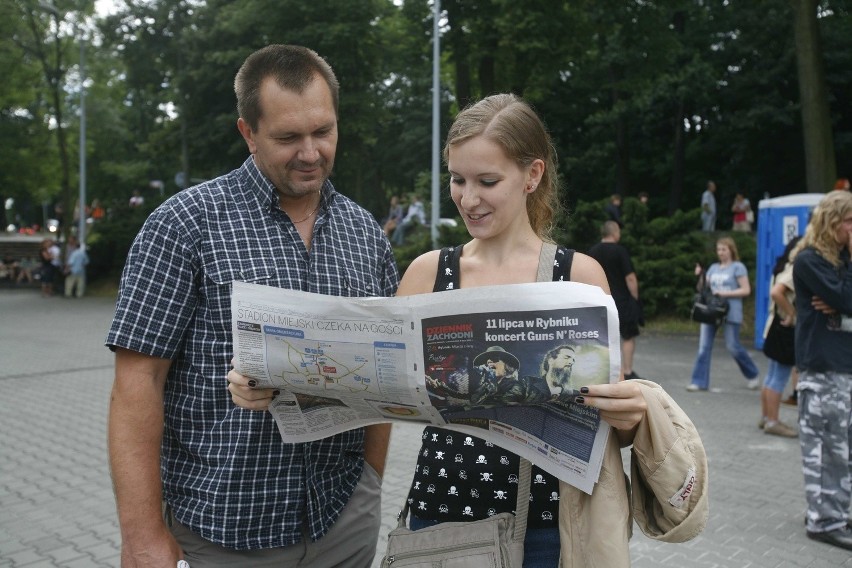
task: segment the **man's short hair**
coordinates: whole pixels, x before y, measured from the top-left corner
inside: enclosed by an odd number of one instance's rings
[[[604,222],[600,229],[601,237],[604,238],[613,236],[619,232],[620,228],[617,222],[609,220],[609,221]]]
[[[280,88],[302,93],[312,83],[318,74],[325,82],[330,90],[335,114],[338,115],[339,95],[339,84],[333,71],[326,61],[314,51],[304,46],[273,44],[256,51],[247,57],[235,77],[234,88],[237,100],[237,110],[240,117],[255,131],[261,118],[262,110],[260,102],[261,87],[266,78],[273,77]]]

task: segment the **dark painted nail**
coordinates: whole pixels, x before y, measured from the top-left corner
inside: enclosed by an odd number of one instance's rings
[[[280,393],[280,390],[274,390],[272,394],[273,394],[273,398],[277,397]]]
[[[589,388],[585,386],[580,388],[580,392],[584,394],[588,394],[589,390]]]
[[[584,398],[583,396],[577,396],[576,398],[575,396],[574,402],[578,404],[584,404],[585,399]]]
[[[253,379],[249,379],[248,382],[248,386],[251,388],[253,388],[257,386],[257,381]]]

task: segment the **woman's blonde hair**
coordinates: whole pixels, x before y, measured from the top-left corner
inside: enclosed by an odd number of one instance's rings
[[[737,246],[734,240],[730,237],[720,237],[716,242],[717,245],[723,245],[727,247],[731,253],[732,261],[739,261],[739,256]]]
[[[844,218],[852,212],[852,193],[844,191],[836,191],[830,193],[823,198],[814,210],[801,242],[802,247],[809,247],[815,249],[818,254],[824,258],[835,267],[840,266],[841,262],[839,254],[841,248],[836,239],[838,229]]]
[[[544,124],[529,104],[513,94],[496,94],[469,106],[459,113],[449,130],[442,156],[447,163],[450,148],[478,136],[483,136],[501,147],[508,157],[522,168],[527,168],[537,159],[541,159],[545,165],[543,174],[537,189],[527,196],[527,211],[532,229],[543,240],[550,240],[550,233],[559,208],[558,195],[558,181],[556,152]]]

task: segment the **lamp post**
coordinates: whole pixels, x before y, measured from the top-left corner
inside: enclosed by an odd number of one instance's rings
[[[433,31],[433,66],[432,103],[432,165],[431,172],[432,176],[431,185],[431,231],[432,247],[438,249],[438,227],[440,220],[440,96],[440,42],[439,38],[440,0],[434,0]]]
[[[80,72],[80,116],[79,139],[79,171],[78,240],[81,247],[85,248],[86,226],[86,120],[85,91],[86,72],[85,57],[85,40],[80,30],[79,21],[74,22],[74,36],[79,45],[80,58],[79,62]],[[39,8],[55,16],[57,21],[63,16],[54,5],[39,1]],[[64,214],[69,215],[68,210]]]

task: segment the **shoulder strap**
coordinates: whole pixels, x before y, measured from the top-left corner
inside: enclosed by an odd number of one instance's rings
[[[434,284],[433,288],[433,292],[457,289],[459,286],[460,273],[459,275],[460,257],[463,249],[463,245],[453,247],[448,247],[442,248],[439,254],[439,262]]]
[[[536,280],[539,282],[548,282],[554,280],[555,266],[557,262],[556,257],[557,247],[554,243],[544,242],[542,245],[540,255],[537,276]]]

